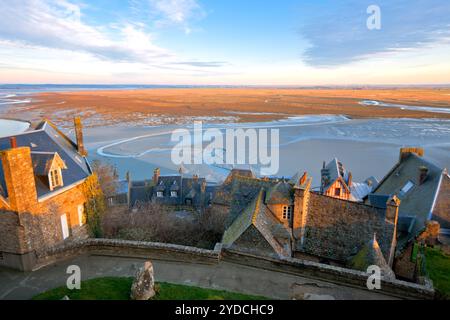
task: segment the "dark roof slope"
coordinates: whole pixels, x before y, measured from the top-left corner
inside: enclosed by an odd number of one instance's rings
[[[403,157],[383,179],[372,193],[376,196],[389,196],[396,195],[401,201],[399,212],[399,217],[414,217],[416,222],[409,237],[413,237],[425,227],[425,222],[429,219],[439,186],[440,181],[443,173],[443,170],[425,159],[411,152],[408,156]],[[428,168],[428,173],[425,180],[421,185],[419,182],[419,174],[422,167]],[[369,196],[369,201],[376,198]]]
[[[218,187],[215,193],[213,201],[214,204],[225,205],[230,207],[230,213],[227,225],[230,225],[256,197],[261,189],[269,190],[278,183],[278,180],[266,180],[253,177],[238,175],[230,175],[222,185]]]
[[[63,174],[64,188],[85,179],[90,176],[92,172],[86,159],[77,152],[76,144],[67,137],[52,124],[47,121],[42,123],[34,130],[17,135],[15,135],[18,147],[30,147],[31,152],[50,153],[58,153],[61,158],[67,166],[67,170],[63,170]],[[57,188],[51,192],[48,187],[37,179],[36,182],[38,197],[46,196],[61,189],[62,187]],[[0,159],[0,189],[4,190],[4,197],[7,197],[7,193],[3,170]],[[0,151],[10,149],[10,137],[4,137],[0,139]]]
[[[369,266],[376,266],[380,268],[382,273],[382,276],[386,278],[395,279],[395,274],[389,266],[384,257],[377,240],[375,235],[372,240],[361,248],[359,252],[349,261],[349,265],[351,268],[366,272]]]
[[[276,184],[270,188],[266,194],[266,204],[288,204],[292,205],[293,203],[293,186],[289,183],[285,181],[281,181]]]
[[[257,195],[250,204],[235,220],[225,232],[222,241],[223,245],[230,246],[244,234],[246,230],[253,226],[258,230],[277,255],[282,256],[290,256],[290,248],[282,244],[278,239],[284,239],[286,240],[290,238],[290,234],[284,225],[279,223],[264,203],[264,200],[266,196],[264,189],[260,189]]]
[[[32,152],[31,154],[34,171],[35,175],[45,176],[49,174],[51,167],[53,161],[56,156],[56,152]]]

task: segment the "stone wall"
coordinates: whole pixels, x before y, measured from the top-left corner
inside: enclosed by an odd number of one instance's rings
[[[447,174],[443,174],[441,185],[440,192],[437,199],[433,213],[433,220],[438,221],[442,229],[450,229],[450,178]]]
[[[363,272],[309,261],[291,258],[279,258],[261,257],[225,249],[222,252],[222,261],[254,267],[261,269],[271,270],[303,277],[307,280],[300,284],[297,290],[305,294],[312,293],[316,295],[330,297],[338,300],[345,299],[389,299],[393,298],[406,299],[434,299],[434,289],[432,283],[428,281],[423,285],[397,280],[391,280],[383,279],[381,282],[381,290],[376,290],[372,291],[367,289],[367,284],[368,274]]]
[[[179,261],[206,264],[213,264],[218,262],[220,257],[221,246],[217,246],[216,250],[209,250],[191,247],[170,244],[107,239],[85,239],[87,240],[76,241],[65,243],[54,247],[48,250],[39,257],[37,268],[62,260],[85,254],[102,255],[121,257],[127,257],[149,259],[169,261]]]
[[[2,237],[0,244],[0,252],[7,253],[15,257],[26,256],[26,261],[18,264],[16,257],[13,264],[3,261],[4,265],[25,270],[29,270],[33,265],[37,255],[42,251],[68,240],[85,239],[88,235],[86,226],[80,225],[79,208],[84,207],[87,200],[84,190],[85,185],[98,183],[94,175],[65,191],[61,190],[44,198],[38,198],[35,179],[31,157],[30,148],[26,147],[5,150],[0,153],[2,165],[8,192],[8,199],[0,202],[0,230]],[[63,240],[61,217],[66,214],[69,230],[69,239]],[[85,216],[81,218],[82,222],[86,222]],[[10,214],[6,212],[13,212],[16,214]]]
[[[386,260],[392,263],[394,251],[393,244],[395,244],[397,216],[391,212],[397,208],[380,209],[359,203],[332,198],[308,191],[308,208],[299,212],[296,208],[295,214],[307,215],[300,218],[305,221],[304,239],[298,239],[297,250],[327,259],[345,262],[361,248],[376,236]],[[302,206],[305,191],[301,189],[296,189],[295,198],[295,206]],[[298,235],[299,231],[294,233]]]
[[[2,234],[0,242],[0,252],[12,254],[14,257],[24,255],[28,256],[27,262],[22,265],[14,258],[14,263],[10,264],[5,260],[3,265],[24,270],[28,270],[33,267],[35,257],[39,252],[68,241],[88,238],[88,231],[86,225],[80,226],[78,215],[78,206],[84,204],[86,200],[82,188],[82,184],[45,201],[40,202],[35,198],[34,205],[27,212],[15,213],[0,209],[0,229]],[[61,221],[61,214],[66,214],[69,226],[70,238],[66,240],[63,239]]]
[[[212,266],[223,263],[229,263],[248,266],[263,270],[271,270],[283,273],[295,275],[304,280],[295,290],[300,292],[313,290],[316,295],[331,295],[337,299],[390,299],[395,298],[406,299],[431,299],[434,295],[434,290],[431,284],[421,285],[395,280],[382,280],[382,290],[372,291],[368,290],[366,284],[368,275],[363,272],[302,260],[290,258],[278,258],[262,257],[223,248],[219,243],[214,250],[208,250],[169,244],[102,239],[89,239],[66,244],[52,249],[47,252],[45,257],[40,257],[40,267],[59,261],[72,258],[81,255],[93,255],[134,258],[178,262],[186,262],[194,264],[208,265]]]
[[[0,228],[1,232],[0,241],[0,252],[18,253],[22,253],[21,242],[23,241],[19,240],[24,238],[23,230],[20,226],[18,214],[13,212],[4,211],[0,211]]]

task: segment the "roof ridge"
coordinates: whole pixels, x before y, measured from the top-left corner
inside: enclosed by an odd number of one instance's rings
[[[259,194],[258,194],[256,202],[254,211],[252,217],[252,224],[255,224],[260,212],[260,209],[263,196],[265,192],[264,193],[264,188],[261,188]]]
[[[76,148],[77,146],[74,141],[73,141],[65,134],[51,121],[47,119],[46,119],[43,121],[47,124],[59,134],[60,136],[74,147]],[[43,130],[45,131],[45,125]]]
[[[54,151],[56,152],[47,151],[49,152],[43,151],[31,151],[31,154],[54,154],[58,152]]]

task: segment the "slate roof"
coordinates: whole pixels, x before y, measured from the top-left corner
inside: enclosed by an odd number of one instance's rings
[[[293,205],[293,189],[292,185],[285,181],[280,181],[274,185],[267,191],[266,196],[266,201],[265,199],[266,204],[286,204]]]
[[[349,264],[351,268],[366,272],[369,266],[378,266],[381,270],[382,276],[386,278],[395,279],[395,275],[394,273],[386,261],[383,255],[375,235],[371,241],[361,248],[359,252],[355,256],[350,259]]]
[[[399,211],[399,217],[409,217],[415,219],[415,223],[411,230],[409,237],[406,241],[416,236],[425,226],[426,221],[430,219],[434,203],[438,192],[439,186],[444,170],[423,158],[413,153],[411,153],[401,159],[382,180],[373,192],[368,199],[369,203],[374,200],[373,195],[382,196],[387,196],[396,195],[401,201]],[[426,167],[429,171],[426,179],[421,185],[419,182],[419,173],[421,167]],[[408,182],[412,183],[411,189],[407,192],[402,192],[402,190]]]
[[[34,172],[35,175],[43,176],[47,176],[49,173],[52,165],[55,160],[60,158],[58,154],[55,152],[32,152],[31,155]],[[67,169],[64,163],[62,167],[62,168]]]
[[[371,184],[370,186],[367,182],[357,183],[359,182],[353,182],[350,188],[351,194],[351,195],[355,201],[363,201],[363,200],[374,188]]]
[[[231,225],[225,232],[223,236],[222,243],[227,246],[231,246],[248,229],[252,226],[256,228],[273,249],[279,256],[291,256],[291,250],[280,243],[277,239],[290,239],[290,233],[283,224],[279,223],[269,210],[264,202],[266,195],[265,189],[261,188],[258,193],[258,194],[242,213],[237,217]]]
[[[40,179],[36,179],[36,185],[38,197],[47,196],[61,189],[83,180],[90,176],[92,172],[87,159],[78,153],[76,144],[71,140],[49,121],[43,121],[35,129],[14,136],[16,139],[18,147],[30,147],[32,154],[32,158],[37,159],[36,153],[57,153],[67,166],[67,170],[63,170],[62,174],[63,176],[64,186],[56,188],[51,192],[47,184],[42,183]],[[2,196],[7,198],[7,193],[3,170],[0,159],[0,190],[4,190]],[[0,151],[10,149],[10,137],[2,137],[0,140]],[[36,166],[39,171],[45,170],[41,163]],[[45,161],[44,157],[38,161]]]
[[[321,186],[321,192],[324,193],[333,185],[336,180],[341,179],[344,185],[344,187],[348,189],[350,193],[350,199],[353,201],[362,202],[367,195],[374,189],[378,186],[378,181],[374,176],[370,177],[363,182],[354,182],[352,181],[349,187],[350,177],[351,173],[345,169],[344,165],[337,159],[335,158],[323,168],[321,173],[323,178],[325,174],[328,176],[328,180],[326,184]],[[322,185],[324,181],[322,179]]]
[[[342,177],[347,186],[349,175],[349,174],[341,162],[340,162],[335,158],[329,163],[325,167],[322,171],[327,171],[329,179],[327,184],[323,186],[323,192],[326,192],[332,185],[337,179]]]
[[[262,188],[269,190],[279,182],[279,180],[271,179],[266,180],[256,178],[253,174],[249,175],[239,175],[232,172],[222,185],[218,187],[215,193],[213,201],[214,204],[229,206],[230,208],[230,214],[227,222],[227,226],[231,225],[231,224],[255,198],[259,193]]]
[[[197,179],[184,177],[183,178],[179,175],[175,176],[160,176],[156,185],[154,184],[153,180],[137,181],[133,181],[130,186],[130,204],[131,208],[139,202],[143,203],[153,201],[167,205],[180,205],[184,204],[186,200],[191,200],[193,206],[207,206],[212,198],[211,194],[214,194],[215,190],[214,186],[207,186],[203,197],[201,189],[203,184],[206,183],[206,179],[202,178]],[[164,196],[161,198],[156,197],[156,192],[163,192]],[[171,191],[177,192],[177,197],[171,197]]]

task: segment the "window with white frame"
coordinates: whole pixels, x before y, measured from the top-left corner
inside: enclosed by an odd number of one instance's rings
[[[283,206],[283,219],[286,220],[290,220],[292,216],[292,206]]]
[[[61,174],[61,169],[57,168],[52,170],[51,170],[49,174],[49,179],[50,189],[53,190],[58,187],[63,186],[63,182]]]
[[[84,222],[84,205],[82,204],[78,206],[78,217],[79,225],[82,226],[83,226]]]
[[[171,197],[174,198],[178,197],[178,195],[177,191],[171,191]]]
[[[164,197],[164,193],[162,191],[158,191],[157,193],[157,197],[159,198],[163,198]]]

